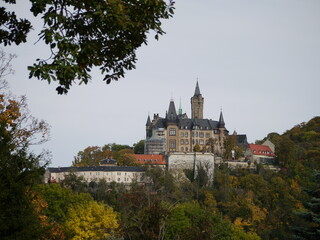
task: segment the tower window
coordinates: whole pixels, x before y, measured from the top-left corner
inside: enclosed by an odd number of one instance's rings
[[[169,144],[170,150],[175,150],[176,148],[176,141],[174,140],[170,140]]]
[[[175,136],[176,134],[176,129],[174,128],[170,128],[169,133],[170,136]]]

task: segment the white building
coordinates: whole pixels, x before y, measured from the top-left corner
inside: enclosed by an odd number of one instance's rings
[[[71,173],[73,173],[80,177],[82,176],[88,183],[93,181],[96,182],[103,179],[107,182],[125,183],[126,184],[132,183],[134,181],[139,182],[143,182],[144,178],[144,170],[142,167],[132,166],[89,166],[87,167],[68,167],[52,168],[48,168],[45,174],[45,178],[44,179],[45,183],[56,182],[60,182],[65,179],[65,176]]]

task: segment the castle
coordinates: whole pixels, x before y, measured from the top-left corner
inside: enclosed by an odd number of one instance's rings
[[[204,99],[201,94],[198,82],[197,82],[194,94],[191,98],[191,118],[188,118],[187,114],[182,112],[181,106],[177,112],[175,106],[173,99],[171,100],[165,118],[159,117],[159,114],[154,114],[152,122],[148,115],[146,127],[145,154],[163,154],[175,152],[183,152],[188,153],[193,152],[196,148],[203,152],[209,152],[214,153],[217,157],[222,155],[224,147],[224,139],[228,134],[228,130],[226,129],[222,111],[220,113],[219,121],[203,118],[203,111]]]

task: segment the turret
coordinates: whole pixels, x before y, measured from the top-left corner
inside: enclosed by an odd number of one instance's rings
[[[173,100],[171,100],[169,106],[168,112],[166,114],[166,119],[171,122],[174,122],[178,120],[176,119],[178,119],[176,110],[175,105]]]
[[[194,96],[191,99],[191,118],[193,119],[197,118],[198,119],[203,119],[203,109],[204,99],[201,95],[199,85],[197,80]]]
[[[180,97],[180,101],[178,113],[179,116],[182,116],[183,112],[181,103],[181,99]]]
[[[222,110],[221,110],[218,124],[218,128],[225,128],[225,124],[222,112]]]
[[[146,126],[150,126],[151,124],[150,115],[148,115],[147,122],[146,121]]]
[[[146,137],[147,139],[151,137],[152,135],[152,125],[151,127],[152,123],[151,125],[150,115],[148,113],[148,116],[146,124]]]

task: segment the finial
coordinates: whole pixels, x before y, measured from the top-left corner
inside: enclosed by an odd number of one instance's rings
[[[181,102],[181,98],[180,96],[180,101],[178,113],[180,115],[182,115],[182,107]]]

